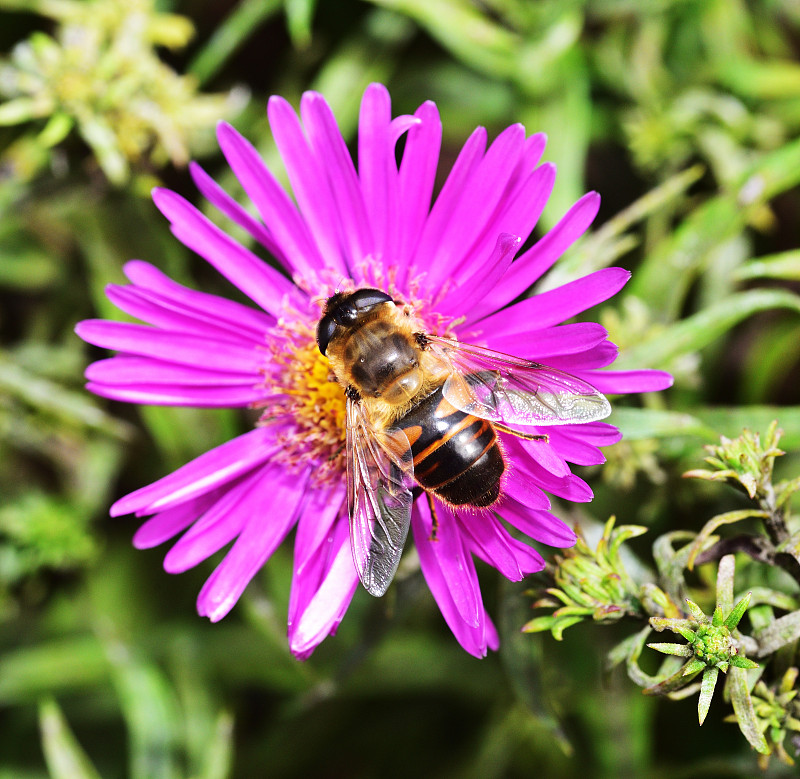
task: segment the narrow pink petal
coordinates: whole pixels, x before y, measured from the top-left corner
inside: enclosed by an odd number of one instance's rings
[[[438,110],[433,102],[427,101],[414,113],[420,122],[409,129],[398,174],[399,198],[399,214],[398,263],[401,267],[401,282],[406,280],[409,260],[413,255],[429,212],[441,146],[442,126]]]
[[[496,336],[518,332],[522,330],[540,329],[558,324],[613,296],[626,284],[631,275],[629,271],[619,268],[605,268],[557,288],[526,299],[480,321],[480,327]]]
[[[345,497],[344,483],[329,486],[310,489],[300,514],[294,549],[296,574],[302,576],[304,567],[309,557],[317,551],[330,537],[331,528],[340,513]]]
[[[231,126],[223,122],[218,125],[217,135],[220,147],[228,163],[255,206],[293,272],[306,273],[325,265],[296,207],[265,164],[255,148]]]
[[[312,497],[302,507],[298,521],[294,547],[293,573],[288,608],[288,633],[290,641],[302,614],[312,600],[334,561],[335,553],[343,542],[349,539],[349,526],[343,484],[312,491]],[[316,507],[322,505],[323,499],[325,513],[318,518],[314,513]],[[321,525],[324,530],[321,534],[318,529]]]
[[[484,609],[480,615],[478,627],[472,627],[463,620],[453,600],[445,574],[440,567],[429,540],[431,532],[430,518],[423,515],[420,510],[424,501],[416,501],[412,516],[412,528],[423,574],[434,598],[447,624],[462,647],[473,656],[484,657],[487,652],[486,624],[487,620]]]
[[[134,535],[132,543],[136,549],[145,549],[155,547],[168,540],[184,530],[197,520],[220,496],[222,490],[215,490],[166,511],[160,512],[143,523]]]
[[[252,334],[245,328],[237,328],[233,322],[228,322],[214,314],[213,308],[205,312],[187,307],[150,291],[132,286],[120,286],[111,284],[107,286],[105,291],[109,300],[121,310],[143,321],[164,329],[201,335],[214,339],[225,340],[240,344],[244,341],[249,341],[254,345],[263,345],[264,333]]]
[[[193,311],[203,311],[216,320],[228,323],[236,323],[240,332],[246,332],[250,337],[263,338],[264,333],[275,324],[275,318],[266,313],[234,301],[211,294],[197,291],[183,286],[172,280],[151,264],[140,260],[131,260],[124,265],[123,270],[128,279],[138,287],[157,293],[161,297],[172,300]]]
[[[234,485],[230,485],[213,505],[207,509],[204,513],[171,548],[164,559],[164,570],[173,574],[185,572],[217,552],[238,536],[245,524],[249,519],[247,508],[257,496],[252,493],[257,490],[264,490],[264,485],[277,478],[285,477],[282,467],[267,463],[245,475]]]
[[[573,530],[561,520],[550,512],[539,510],[531,509],[516,501],[507,497],[498,506],[496,510],[501,517],[532,539],[556,548],[565,548],[573,546],[577,539]]]
[[[431,265],[426,283],[436,290],[462,263],[470,248],[486,228],[506,188],[509,178],[521,156],[525,140],[524,128],[520,125],[512,125],[504,130],[490,146],[483,160],[476,166],[461,192],[459,200],[436,249],[435,262]]]
[[[486,344],[495,350],[520,357],[536,360],[555,355],[572,354],[580,354],[602,343],[607,337],[607,330],[599,324],[582,322],[498,336],[489,331],[485,335]]]
[[[472,318],[477,319],[499,310],[522,294],[586,231],[596,216],[600,203],[600,196],[595,192],[590,192],[578,200],[554,227],[533,246],[519,257],[510,270],[497,286],[486,298],[482,305],[472,313]]]
[[[99,396],[123,402],[151,405],[182,406],[209,408],[246,407],[273,397],[269,390],[251,385],[235,386],[215,386],[201,387],[189,385],[181,385],[149,384],[145,383],[118,385],[89,382],[85,385],[87,390]]]
[[[634,370],[630,371],[596,371],[588,372],[572,371],[576,374],[588,381],[600,391],[609,394],[616,394],[646,392],[662,390],[670,387],[673,383],[673,376],[665,371],[651,370]]]
[[[473,542],[469,545],[485,560],[511,581],[520,581],[525,575],[521,567],[507,531],[496,517],[487,511],[476,514],[468,514],[464,512],[459,512],[459,522]]]
[[[572,374],[583,372],[589,377],[595,374],[589,372],[599,368],[603,368],[611,364],[616,360],[619,351],[617,346],[611,342],[606,340],[584,351],[572,354],[566,353],[559,354],[537,355],[538,359],[552,368],[556,368]],[[588,383],[593,384],[591,377]]]
[[[498,238],[492,254],[481,262],[472,266],[472,274],[464,280],[459,282],[458,286],[450,291],[436,307],[438,312],[447,315],[462,314],[467,311],[483,298],[488,291],[493,287],[509,268],[516,252],[522,241],[518,236],[505,233],[501,233]]]
[[[558,497],[575,502],[590,502],[594,495],[588,485],[576,475],[556,476],[541,466],[534,460],[520,458],[514,461],[514,478],[519,479],[526,478],[538,485],[544,490]],[[507,490],[511,497],[520,500],[511,490]],[[530,505],[531,508],[541,508],[543,507]]]
[[[257,373],[240,373],[223,370],[210,370],[200,366],[183,365],[147,357],[132,356],[125,354],[94,362],[87,367],[85,375],[89,381],[119,385],[145,383],[208,386],[253,386],[264,378]]]
[[[465,186],[482,159],[486,144],[487,136],[485,128],[478,127],[471,135],[462,148],[438,196],[424,225],[420,239],[412,259],[416,272],[430,273],[440,260],[439,249],[442,243],[443,236],[464,192]],[[432,293],[438,290],[432,284],[429,290]]]
[[[578,425],[566,425],[555,428],[555,432],[560,435],[581,440],[596,446],[607,446],[618,442],[623,436],[616,427],[606,422],[591,422]]]
[[[523,504],[534,509],[549,509],[551,504],[549,499],[538,484],[525,472],[516,467],[516,463],[512,462],[506,473],[502,485],[502,494],[506,494]]]
[[[166,189],[155,189],[152,196],[155,204],[170,222],[173,234],[186,246],[208,261],[215,269],[266,311],[274,316],[281,315],[284,297],[288,295],[296,295],[296,289],[291,281],[272,268],[218,227],[181,196]]]
[[[114,503],[110,510],[111,516],[119,516],[133,512],[147,514],[165,510],[205,494],[249,471],[270,459],[280,447],[276,442],[276,435],[284,430],[285,426],[277,425],[258,427],[207,452],[172,473],[147,486],[133,492]]]
[[[193,180],[200,193],[225,216],[246,231],[271,253],[281,264],[286,265],[286,261],[280,249],[267,228],[218,185],[196,162],[192,161],[189,165],[189,170]]]
[[[478,627],[483,608],[477,577],[472,559],[462,540],[460,529],[455,517],[449,508],[436,501],[438,524],[436,540],[431,540],[431,548],[446,579],[452,599],[463,621],[471,627]],[[426,500],[421,500],[419,510],[427,522],[430,516],[429,507]]]
[[[352,271],[356,265],[374,252],[374,240],[358,177],[350,155],[329,105],[319,93],[305,92],[301,101],[301,116],[319,165],[326,173],[331,191],[336,193],[335,203],[338,213],[342,231],[342,239],[348,267]]]
[[[237,514],[229,520],[237,523],[243,516],[244,525],[236,541],[204,585],[197,599],[198,614],[216,622],[223,618],[233,607],[250,581],[265,563],[295,523],[308,476],[307,472],[289,476],[281,466],[277,464],[268,470],[269,478],[265,477],[257,488],[250,491],[233,510]]]
[[[513,537],[509,536],[507,542],[514,553],[518,565],[522,573],[523,578],[533,573],[538,572],[544,569],[546,564],[544,559],[538,551],[528,544]],[[506,533],[505,528],[502,528],[502,534]]]
[[[341,256],[339,234],[334,202],[335,194],[331,192],[325,174],[308,143],[296,114],[287,101],[277,96],[272,96],[268,103],[268,117],[275,141],[284,163],[294,195],[302,215],[308,226],[325,265],[343,273],[347,271],[346,264]]]
[[[482,233],[469,249],[464,260],[453,273],[454,278],[460,282],[467,268],[484,260],[491,251],[497,236],[502,233],[511,233],[525,240],[533,230],[550,196],[555,180],[555,166],[548,163],[531,172],[526,170],[522,183],[515,186],[509,183],[507,190],[503,194],[494,212],[485,224]],[[472,310],[467,309],[471,321],[474,316]]]
[[[104,320],[84,320],[76,325],[75,332],[84,340],[97,346],[137,355],[145,356],[186,365],[203,365],[210,370],[231,371],[253,375],[257,375],[261,364],[260,355],[252,345],[213,340],[206,337],[158,329],[149,326]]]
[[[383,263],[397,262],[394,252],[397,246],[399,199],[396,162],[394,156],[394,143],[390,135],[391,113],[391,103],[388,91],[383,85],[374,83],[369,85],[363,95],[359,118],[358,149],[358,167],[363,197],[374,236],[376,258]]]
[[[597,465],[603,463],[606,458],[598,448],[582,439],[579,432],[574,435],[566,434],[565,427],[574,428],[581,427],[577,426],[554,426],[547,429],[551,444],[565,461],[583,466]]]
[[[358,579],[347,534],[343,536],[335,553],[332,565],[316,593],[302,614],[296,626],[290,626],[290,649],[294,655],[300,659],[306,659],[317,645],[337,627],[344,615],[358,585]]]
[[[568,476],[571,472],[569,466],[556,449],[550,443],[543,441],[531,441],[507,435],[503,437],[509,454],[513,458],[528,456],[549,472],[558,477]]]

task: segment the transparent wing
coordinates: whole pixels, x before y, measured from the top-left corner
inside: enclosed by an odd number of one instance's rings
[[[607,417],[612,410],[606,398],[590,384],[565,372],[528,360],[508,355],[488,349],[435,336],[428,336],[430,347],[440,359],[449,363],[452,368],[451,376],[443,384],[443,395],[456,408],[484,419],[511,424],[540,426],[595,421]]]
[[[405,542],[410,522],[414,482],[411,449],[407,436],[400,430],[379,431],[372,426],[359,402],[347,399],[346,449],[348,497],[351,543],[354,561],[360,580],[367,591],[374,596],[382,596],[394,577]]]

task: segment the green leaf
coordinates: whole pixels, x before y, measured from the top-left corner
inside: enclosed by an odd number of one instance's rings
[[[43,751],[51,779],[100,779],[100,775],[96,770],[71,731],[61,710],[55,700],[48,698],[39,703],[39,720]]]
[[[198,52],[189,65],[188,70],[198,81],[201,86],[210,80],[220,71],[231,56],[251,36],[257,32],[261,24],[277,13],[281,5],[281,0],[241,0],[234,10],[218,25],[208,42]]]
[[[699,312],[668,327],[649,339],[623,350],[614,365],[615,369],[624,370],[645,367],[667,367],[679,357],[701,349],[715,341],[740,322],[758,312],[778,308],[787,308],[800,314],[800,296],[781,290],[752,290],[735,294],[706,308]]]
[[[742,733],[754,749],[761,754],[770,754],[770,749],[759,726],[749,689],[747,671],[732,665],[727,674],[726,688],[731,700],[738,725]]]
[[[754,636],[759,644],[758,657],[768,657],[780,648],[800,639],[800,609],[777,619]]]
[[[779,279],[796,281],[800,280],[800,250],[791,250],[752,260],[742,265],[734,271],[734,278],[738,281],[744,281],[759,278]]]
[[[106,645],[112,669],[112,678],[129,732],[130,750],[129,762],[131,779],[151,779],[156,776],[165,779],[179,779],[177,756],[179,715],[174,692],[163,673],[155,666],[135,656],[129,647],[111,638]]]
[[[708,713],[719,673],[719,668],[707,668],[703,673],[700,693],[698,701],[698,716],[699,724],[702,725]]]
[[[521,40],[518,35],[496,23],[466,0],[370,0],[375,4],[412,18],[435,39],[452,52],[454,56],[483,73],[505,78],[512,76],[515,72],[515,53],[519,48]]]
[[[288,29],[294,46],[299,49],[306,49],[311,41],[311,27],[314,11],[318,0],[283,0]]]
[[[27,646],[0,656],[0,703],[8,704],[34,700],[43,695],[52,694],[95,686],[106,682],[109,677],[109,663],[101,646],[92,635],[41,642],[33,646]]]

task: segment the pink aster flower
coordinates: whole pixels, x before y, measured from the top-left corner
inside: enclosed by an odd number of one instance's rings
[[[387,89],[374,83],[365,92],[361,106],[356,169],[325,98],[311,91],[303,95],[299,117],[282,97],[269,100],[268,118],[290,179],[294,200],[283,189],[252,146],[228,124],[219,125],[221,150],[261,218],[252,216],[195,164],[190,171],[201,194],[276,260],[278,270],[214,224],[179,194],[160,188],[152,196],[178,239],[214,266],[254,303],[248,306],[182,286],[138,259],[124,266],[130,285],[109,285],[107,296],[121,309],[148,325],[90,319],[76,327],[84,341],[119,352],[87,368],[88,389],[104,397],[135,403],[259,409],[260,416],[253,429],[114,503],[110,514],[148,517],[133,538],[137,548],[153,547],[181,534],[165,557],[164,568],[171,573],[184,572],[229,545],[228,551],[198,594],[198,612],[216,622],[225,616],[286,535],[295,528],[294,567],[288,615],[288,641],[294,655],[305,659],[341,622],[359,582],[350,547],[343,449],[345,398],[314,338],[325,300],[336,291],[375,287],[412,308],[429,333],[454,338],[546,364],[586,381],[605,394],[662,390],[672,382],[663,371],[604,371],[617,354],[603,327],[593,323],[560,324],[617,293],[628,280],[628,271],[612,267],[513,304],[589,226],[598,211],[599,195],[587,193],[530,249],[518,251],[538,220],[553,185],[555,166],[538,163],[546,142],[542,133],[528,137],[520,124],[505,129],[487,149],[487,132],[479,127],[465,143],[439,194],[433,199],[442,128],[435,104],[426,101],[412,116],[392,117]],[[525,440],[500,432],[509,472],[494,512],[438,507],[439,527],[434,541],[428,501],[414,501],[411,528],[421,570],[448,626],[463,647],[477,657],[498,646],[498,635],[483,605],[474,562],[476,556],[515,582],[544,566],[540,553],[508,532],[508,524],[538,542],[561,547],[574,544],[574,533],[550,512],[548,493],[570,501],[589,502],[593,492],[569,467],[602,463],[599,447],[619,440],[618,430],[603,421],[547,427],[548,442]],[[395,147],[404,135],[405,147],[398,165]]]

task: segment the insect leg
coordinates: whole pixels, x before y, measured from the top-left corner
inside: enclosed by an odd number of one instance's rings
[[[431,514],[432,526],[431,533],[429,539],[432,543],[438,540],[437,536],[438,530],[438,518],[436,508],[431,493],[425,492]]]
[[[516,430],[496,421],[492,422],[492,425],[498,430],[526,440],[535,441],[533,440],[548,442],[549,440],[549,436],[545,434],[531,434]]]

